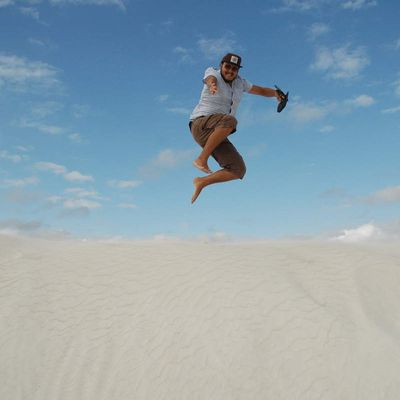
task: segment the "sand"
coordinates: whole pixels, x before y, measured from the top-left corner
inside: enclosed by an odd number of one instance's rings
[[[363,400],[400,399],[400,247],[398,243],[365,245],[307,241],[272,241],[248,243],[213,243],[138,241],[112,243],[45,240],[0,236],[0,399],[9,400],[123,400],[127,399],[170,400],[283,399]]]

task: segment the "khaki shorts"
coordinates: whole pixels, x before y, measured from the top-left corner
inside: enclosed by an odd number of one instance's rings
[[[232,128],[232,133],[236,132],[237,121],[235,117],[223,114],[212,114],[214,115],[196,118],[190,125],[191,132],[196,142],[203,148],[212,132],[217,128],[221,127],[228,128]],[[230,171],[236,175],[241,179],[243,178],[246,172],[246,167],[242,157],[231,142],[226,138],[220,145],[216,147],[212,155],[221,167]]]

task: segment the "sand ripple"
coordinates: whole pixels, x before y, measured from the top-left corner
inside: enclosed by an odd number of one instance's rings
[[[398,400],[400,393],[400,251],[395,245],[365,246],[307,242],[275,242],[236,244],[156,243],[147,242],[111,243],[42,241],[2,237],[0,241],[0,359],[0,398],[7,400],[90,400],[159,399],[178,400],[267,399]]]

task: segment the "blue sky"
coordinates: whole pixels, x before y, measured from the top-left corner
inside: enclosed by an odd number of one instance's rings
[[[206,237],[275,238],[299,236],[342,237],[397,236],[400,232],[400,32],[398,21],[400,6],[396,1],[349,0],[225,1],[212,2],[184,1],[61,0],[47,1],[0,0],[0,231],[34,234],[142,238],[165,237]],[[190,202],[193,178],[198,175],[191,163],[199,151],[187,128],[188,117],[199,97],[204,69],[216,65],[227,50],[243,55],[241,75],[254,84],[270,87],[277,84],[290,92],[290,100],[284,112],[277,114],[275,100],[245,94],[238,112],[239,128],[231,139],[248,164],[245,180],[207,187],[193,206]]]

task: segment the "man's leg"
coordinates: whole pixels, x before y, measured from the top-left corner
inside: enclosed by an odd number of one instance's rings
[[[194,178],[193,182],[195,189],[191,200],[192,204],[194,203],[204,187],[215,183],[219,183],[226,182],[231,180],[240,179],[240,176],[226,169],[222,169],[207,176],[203,177],[198,177]]]
[[[209,168],[207,163],[208,159],[213,152],[229,135],[232,131],[232,127],[217,127],[211,134],[207,140],[200,155],[193,161],[194,166],[195,166],[202,171],[208,173],[213,173]]]
[[[195,189],[192,198],[192,204],[194,203],[201,192],[206,186],[216,183],[220,183],[243,178],[246,172],[246,167],[242,157],[232,143],[226,138],[214,151],[212,155],[223,169],[204,177],[198,177],[193,180],[193,182]]]

